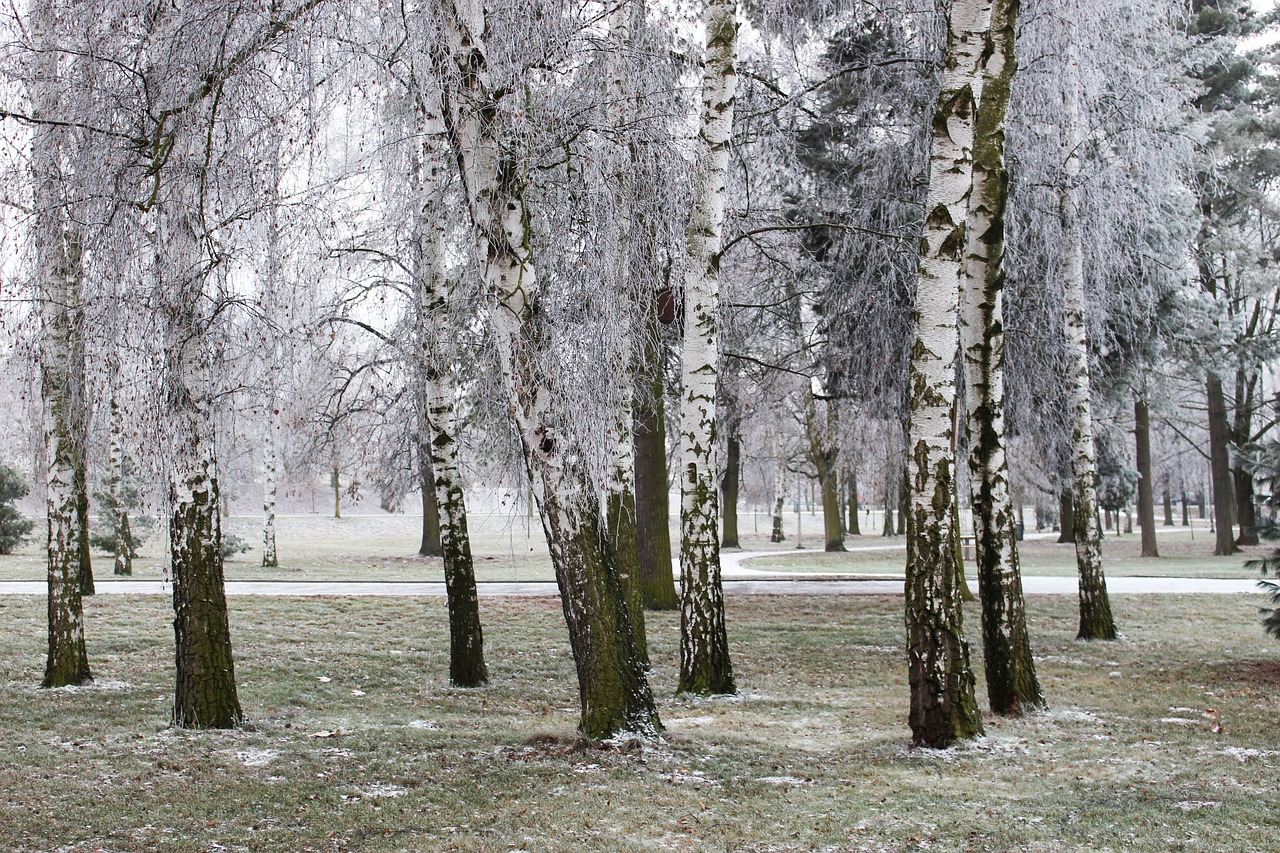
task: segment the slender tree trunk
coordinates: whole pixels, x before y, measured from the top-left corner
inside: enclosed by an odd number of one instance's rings
[[[1138,489],[1138,510],[1141,529],[1141,557],[1159,557],[1156,536],[1153,479],[1150,442],[1149,407],[1145,400],[1138,398],[1135,402],[1135,432],[1137,465],[1139,478]],[[1166,517],[1170,511],[1166,505]],[[1165,495],[1167,501],[1168,493],[1166,488]]]
[[[785,461],[780,455],[774,482],[774,496],[772,516],[772,525],[770,541],[775,543],[785,541],[786,537],[783,530],[787,477],[787,469]]]
[[[82,532],[77,484],[84,449],[76,426],[83,421],[78,410],[84,403],[82,382],[78,387],[74,358],[80,347],[74,338],[79,324],[71,312],[77,303],[82,274],[79,242],[65,215],[62,183],[65,130],[36,123],[32,141],[31,162],[35,204],[36,268],[41,328],[40,340],[41,394],[46,473],[48,653],[42,686],[47,688],[86,683],[92,681],[85,647],[81,576]],[[29,15],[30,35],[37,50],[38,78],[27,86],[36,122],[56,115],[60,95],[55,11],[49,2],[33,2]]]
[[[1239,546],[1259,545],[1254,497],[1254,485],[1252,475],[1241,462],[1233,460],[1232,469],[1234,491],[1236,502],[1236,518],[1240,531],[1234,543]],[[1241,449],[1250,443],[1252,436],[1252,417],[1255,382],[1250,381],[1243,368],[1237,368],[1235,372],[1235,391],[1232,433],[1232,444]]]
[[[1217,373],[1209,372],[1207,380],[1208,424],[1209,428],[1211,473],[1216,534],[1214,556],[1232,555],[1240,551],[1233,538],[1232,521],[1232,480],[1229,457],[1230,429],[1221,380]]]
[[[276,440],[279,429],[279,418],[274,394],[270,394],[267,399],[263,447],[263,540],[262,567],[275,567],[279,565],[276,540],[276,514],[278,490],[278,457],[276,447]]]
[[[644,356],[638,372],[633,414],[635,420],[634,433],[636,521],[641,592],[644,606],[652,610],[676,610],[680,605],[674,579],[670,526],[669,483],[667,472],[664,384],[655,298],[650,297],[645,312],[650,318],[650,329],[643,343]]]
[[[1174,524],[1171,492],[1170,487],[1169,476],[1165,472],[1162,482],[1162,495],[1164,514],[1164,525],[1171,528]]]
[[[806,395],[805,420],[810,458],[816,469],[821,493],[824,527],[824,549],[828,552],[841,552],[846,551],[843,539],[841,520],[842,510],[838,491],[836,438],[838,434],[836,412],[833,402],[826,403],[826,418],[819,413],[817,402],[811,392]]]
[[[449,96],[445,118],[449,139],[458,162],[485,285],[495,302],[490,318],[510,406],[554,566],[578,675],[582,710],[580,729],[589,738],[606,738],[628,731],[650,736],[662,729],[630,619],[621,579],[604,554],[600,501],[586,487],[585,477],[567,459],[550,418],[550,391],[539,369],[540,318],[531,301],[539,289],[530,246],[522,170],[497,137],[498,96],[490,88],[485,37],[488,32],[481,0],[444,0],[441,10],[450,55],[441,70]]]
[[[721,548],[739,548],[738,521],[737,508],[739,488],[739,476],[741,467],[740,452],[740,440],[736,434],[731,430],[726,440],[727,450],[727,459],[721,482],[721,488],[723,504]]]
[[[894,535],[894,507],[896,500],[895,486],[897,462],[895,454],[891,451],[887,457],[884,478],[885,493],[884,498],[884,515],[882,527],[882,537],[890,537]]]
[[[678,693],[731,694],[736,692],[726,633],[717,530],[717,503],[715,451],[717,433],[716,386],[718,371],[719,266],[736,87],[737,0],[707,0],[705,7],[706,45],[703,61],[702,106],[698,152],[693,181],[693,207],[687,233],[687,256],[684,275],[685,322],[683,342],[681,428],[681,661]]]
[[[92,596],[96,592],[92,568],[89,514],[89,492],[87,479],[86,454],[81,451],[77,464],[75,480],[76,502],[76,522],[79,529],[78,546],[79,550],[78,569],[79,582],[82,596]],[[87,443],[88,432],[86,424],[82,423],[76,426],[79,444],[83,448]],[[83,385],[84,371],[80,370],[77,382]]]
[[[858,488],[856,463],[848,467],[848,522],[847,529],[849,534],[853,536],[861,536],[860,528]]]
[[[951,4],[942,88],[932,123],[933,137],[915,308],[915,337],[910,364],[910,415],[908,431],[908,465],[911,499],[907,522],[906,623],[911,725],[914,743],[939,749],[982,732],[982,726],[975,696],[968,644],[964,637],[959,581],[964,566],[958,561],[954,416],[960,278],[971,177],[976,89],[979,84],[979,64],[991,12],[981,0],[959,0]]]
[[[335,462],[331,464],[330,475],[330,486],[333,492],[334,508],[334,513],[333,517],[336,519],[341,519],[341,477],[340,466]]]
[[[419,426],[423,433],[422,440],[419,444],[419,471],[423,520],[419,556],[441,557],[443,553],[440,511],[434,485],[435,478],[431,465],[429,428],[425,423]]]
[[[416,112],[409,180],[417,201],[413,211],[410,266],[412,273],[412,302],[416,325],[416,358],[413,365],[419,402],[420,474],[427,482],[424,491],[424,534],[420,552],[435,550],[442,557],[450,631],[450,682],[456,687],[480,687],[488,682],[481,621],[454,422],[455,393],[446,371],[457,358],[450,348],[451,319],[445,257],[448,221],[447,188],[450,176],[442,106],[437,94],[413,91]],[[426,529],[434,521],[435,531]]]
[[[119,576],[132,576],[132,558],[133,547],[127,509],[124,504],[123,486],[123,417],[116,390],[117,372],[113,362],[109,408],[110,418],[110,433],[108,467],[108,494],[113,513],[113,547],[114,555],[113,574]]]
[[[1190,527],[1189,508],[1189,503],[1184,484],[1181,490],[1181,503],[1182,527]]]
[[[989,704],[993,711],[1005,716],[1044,706],[1027,631],[1014,513],[1009,486],[1005,447],[1003,367],[1004,222],[1008,187],[1004,158],[1004,125],[1016,63],[1014,52],[1017,0],[994,0],[984,59],[982,95],[975,122],[972,189],[966,226],[967,257],[961,308],[961,342],[966,378],[970,484],[984,644],[984,660]]]
[[[911,509],[912,486],[909,477],[909,466],[903,466],[900,484],[897,492],[898,512],[895,531],[896,535],[906,535],[908,519]]]

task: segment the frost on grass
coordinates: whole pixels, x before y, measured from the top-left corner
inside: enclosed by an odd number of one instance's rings
[[[244,750],[236,752],[236,758],[244,767],[263,767],[268,765],[279,756],[279,751],[268,749],[261,749],[259,750]]]
[[[345,798],[349,800],[395,798],[403,796],[408,793],[408,789],[398,785],[386,783],[374,783],[362,788],[354,789],[352,793]]]

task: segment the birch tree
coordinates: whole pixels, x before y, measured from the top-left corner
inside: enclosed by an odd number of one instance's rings
[[[954,508],[956,496],[954,412],[956,404],[955,382],[961,266],[965,248],[965,228],[971,188],[974,114],[981,89],[980,64],[990,20],[990,6],[978,0],[953,2],[947,21],[947,44],[942,87],[933,121],[933,139],[915,311],[916,330],[910,368],[909,466],[911,501],[907,527],[906,610],[908,670],[911,693],[910,722],[915,743],[940,748],[982,732],[963,622],[959,585],[960,564]]]
[[[706,50],[703,60],[702,109],[694,177],[693,209],[689,226],[683,290],[685,318],[681,403],[681,664],[678,691],[705,694],[731,694],[736,692],[725,626],[718,543],[716,379],[719,369],[717,328],[719,309],[719,268],[736,85],[736,63],[738,28],[736,0],[709,0],[705,6]]]
[[[510,140],[502,138],[504,120],[512,114],[514,96],[492,86],[486,11],[478,0],[452,0],[441,5],[444,47],[438,69],[447,91],[446,130],[461,173],[463,191],[472,225],[475,259],[493,303],[489,313],[511,413],[551,553],[578,673],[582,712],[580,728],[587,737],[604,738],[628,731],[651,736],[661,728],[632,625],[622,582],[601,545],[604,528],[601,507],[586,488],[584,475],[552,418],[553,400],[540,364],[542,340],[550,330],[541,325],[538,309],[541,285],[532,253],[526,174]]]
[[[1015,714],[1044,705],[1028,638],[1005,444],[1004,349],[1004,222],[1009,183],[1004,158],[1004,126],[1016,64],[1015,51],[1017,0],[994,0],[981,65],[981,100],[975,115],[972,184],[965,230],[966,244],[960,322],[965,377],[970,481],[982,617],[984,660],[989,704],[996,713]]]

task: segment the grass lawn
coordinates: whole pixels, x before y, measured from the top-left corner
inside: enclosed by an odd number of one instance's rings
[[[1078,643],[1071,597],[1031,597],[1031,630],[1051,711],[1015,721],[987,717],[987,737],[943,752],[909,749],[900,599],[863,597],[730,597],[727,607],[740,697],[673,699],[679,623],[676,614],[652,615],[653,682],[667,729],[663,742],[598,748],[576,741],[577,692],[559,604],[551,599],[485,599],[482,605],[493,686],[468,692],[448,688],[444,602],[439,599],[233,599],[232,627],[247,728],[232,732],[176,732],[166,727],[172,688],[172,613],[164,597],[99,597],[86,603],[87,634],[97,684],[90,688],[42,691],[44,600],[0,596],[0,849],[16,851],[659,850],[1024,850],[1254,851],[1272,848],[1280,823],[1275,793],[1280,761],[1280,645],[1261,635],[1255,610],[1261,596],[1114,596],[1123,641]],[[976,638],[976,611],[969,607],[970,636]]]

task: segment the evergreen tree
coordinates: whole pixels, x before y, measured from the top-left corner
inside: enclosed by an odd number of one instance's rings
[[[29,490],[26,480],[14,469],[7,465],[0,465],[0,554],[10,554],[28,539],[36,523],[24,517],[14,505],[14,502],[25,496]]]

